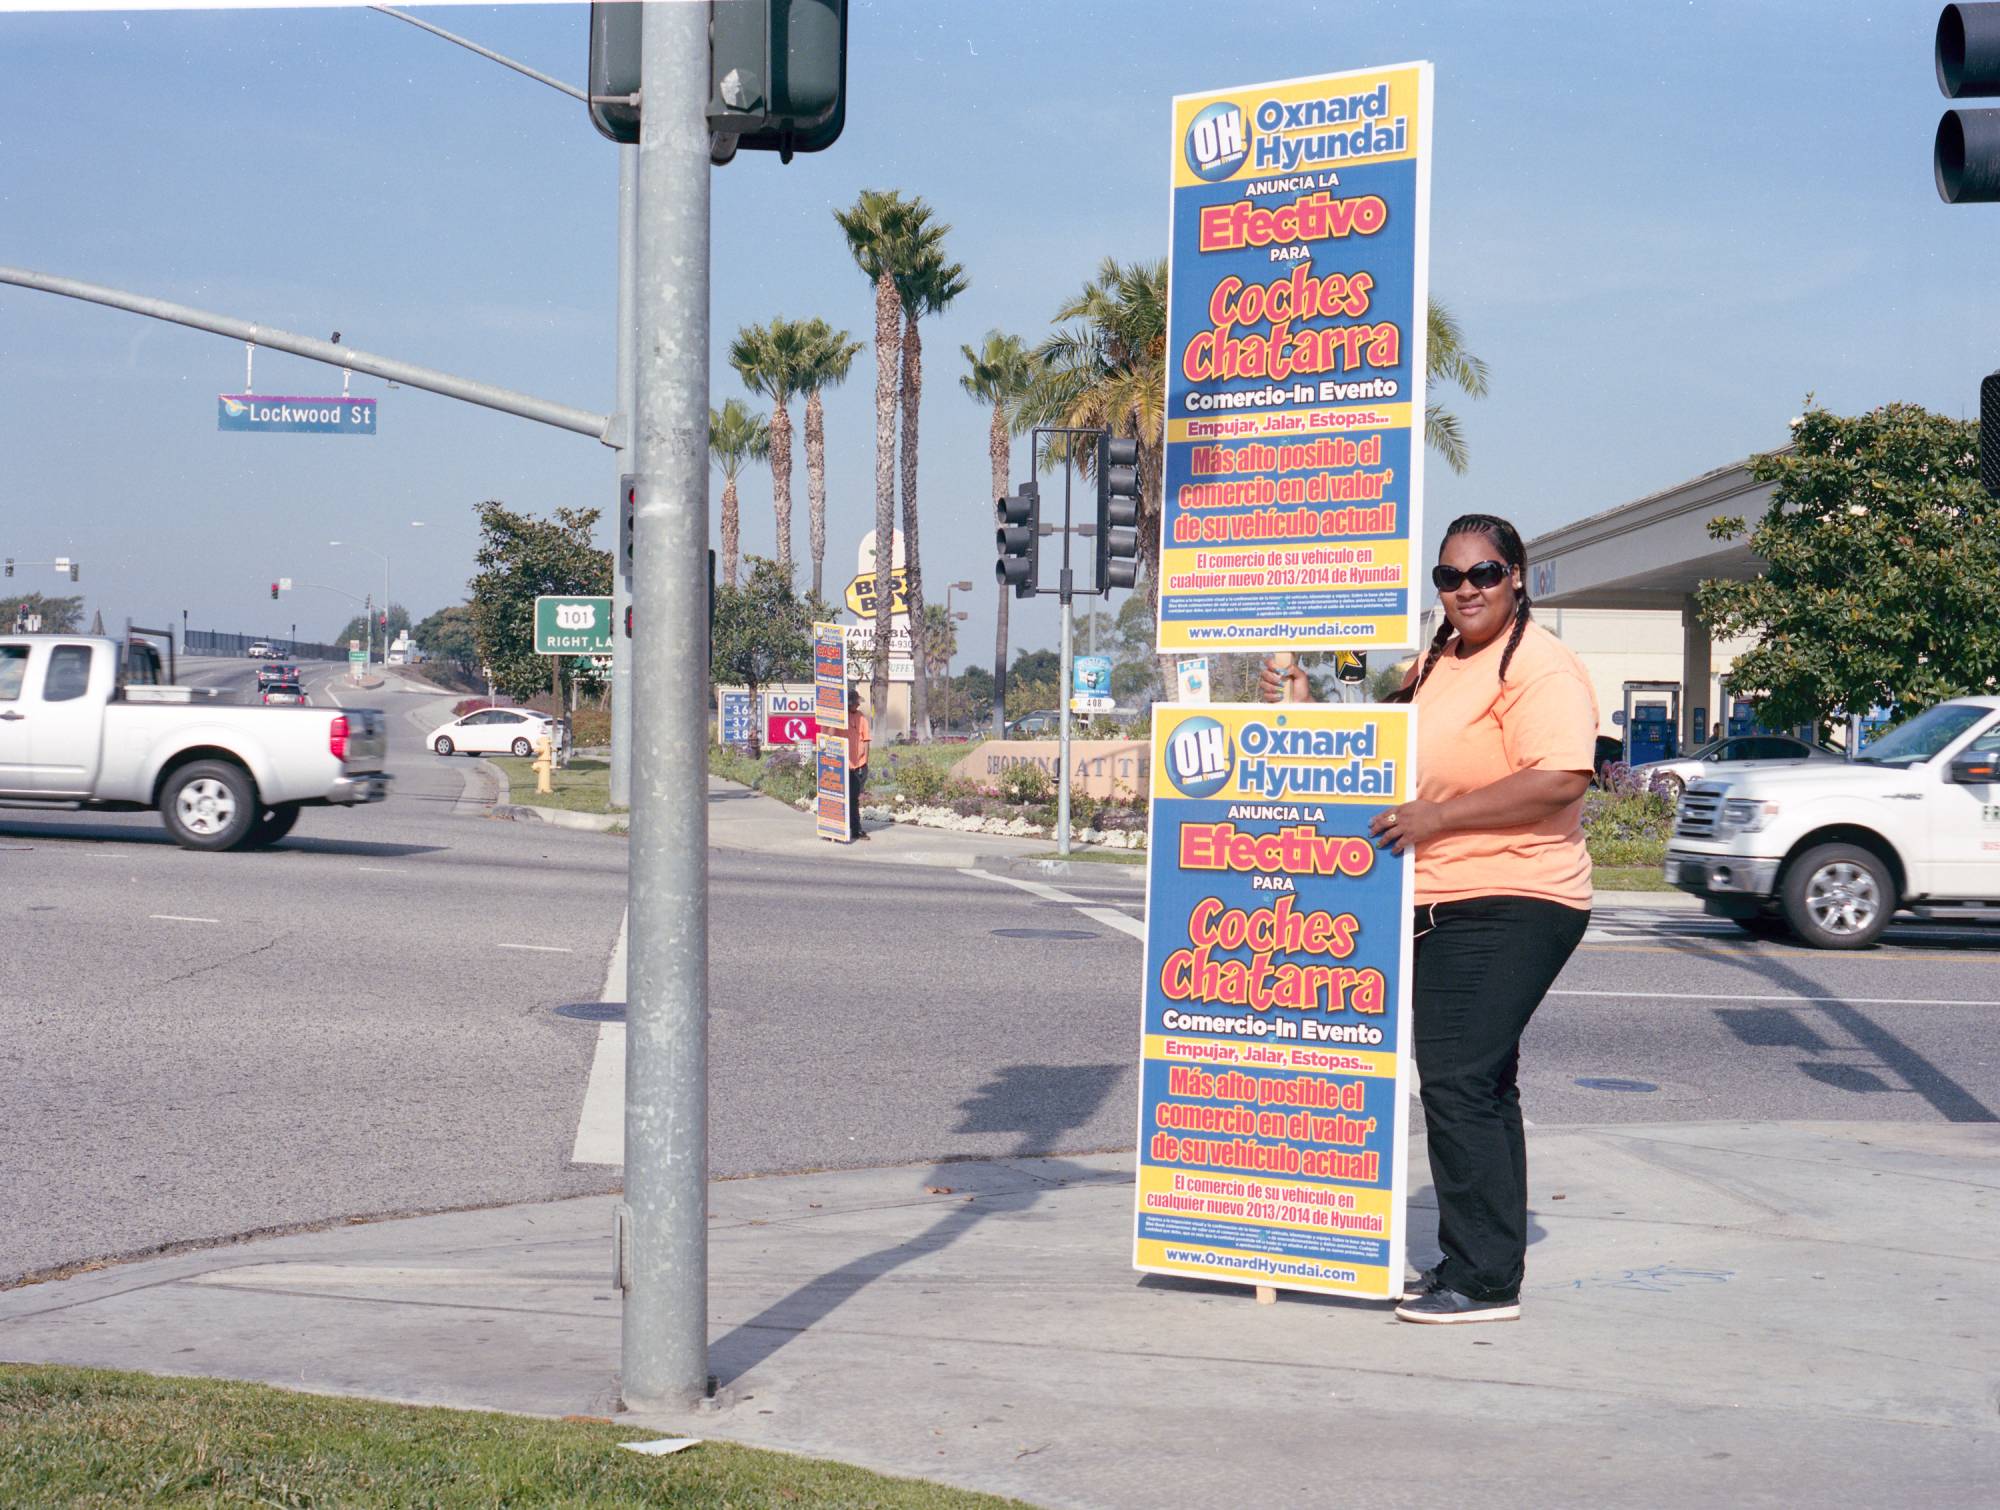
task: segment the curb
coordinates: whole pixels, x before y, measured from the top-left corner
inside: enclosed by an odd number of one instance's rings
[[[492,817],[525,822],[540,822],[559,827],[600,832],[622,832],[630,821],[627,815],[596,814],[521,804],[496,804],[490,811]]]

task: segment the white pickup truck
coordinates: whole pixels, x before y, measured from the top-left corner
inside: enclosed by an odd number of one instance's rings
[[[87,636],[45,634],[0,637],[0,803],[160,811],[170,836],[189,849],[222,850],[273,843],[291,829],[302,807],[374,802],[387,796],[385,719],[379,710],[241,706],[220,703],[214,690],[163,685],[157,656],[149,645]]]
[[[1812,762],[1692,782],[1681,799],[1663,870],[1668,883],[1703,898],[1706,909],[1763,936],[1790,931],[1815,948],[1850,949],[1871,945],[1899,910],[1930,918],[2000,918],[2000,697],[1962,697],[1938,704],[1881,737],[1848,763]]]

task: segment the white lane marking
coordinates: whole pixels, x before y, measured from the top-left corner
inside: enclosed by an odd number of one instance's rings
[[[998,882],[1018,888],[1045,900],[1074,904],[1081,903],[1083,899],[1045,884],[969,867],[959,869],[960,874],[978,879]]]
[[[1723,993],[1662,993],[1639,990],[1624,991],[1553,990],[1545,993],[1549,996],[1630,1000],[1706,1001],[1733,1001],[1787,1003],[1839,1003],[1853,1005],[2000,1007],[2000,1001],[1952,999],[1918,999],[1872,998],[1842,995],[1739,995]]]
[[[1138,920],[1108,907],[1082,907],[1078,909],[1085,917],[1143,940],[1145,936],[1145,925]]]
[[[219,924],[220,920],[216,918],[176,915],[153,914],[148,917],[153,920],[174,921],[196,923]]]
[[[600,1026],[571,1155],[571,1164],[623,1165],[624,1095],[627,1032],[625,1023],[604,1023]],[[627,919],[621,919],[621,925],[599,1000],[624,1002],[627,998]]]
[[[357,866],[358,871],[364,872],[386,874],[401,874],[406,872],[399,868],[364,866]]]
[[[1053,886],[970,867],[959,868],[959,873],[976,879],[996,881],[1021,889],[1041,899],[1071,905],[1086,918],[1144,941],[1146,924],[1113,908],[1091,905],[1082,898]]]
[[[497,944],[497,948],[536,952],[574,952],[572,948],[565,946],[546,946],[529,944],[509,943]]]

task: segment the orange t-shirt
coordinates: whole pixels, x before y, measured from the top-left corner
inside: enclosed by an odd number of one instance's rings
[[[1414,696],[1419,712],[1415,795],[1422,800],[1446,802],[1526,769],[1592,772],[1599,715],[1593,687],[1576,654],[1531,618],[1501,683],[1497,673],[1507,637],[1504,633],[1462,661],[1448,646]],[[1582,798],[1539,822],[1518,827],[1446,833],[1417,849],[1414,894],[1420,904],[1494,895],[1540,898],[1579,908],[1591,905],[1591,866],[1581,827]]]
[[[849,713],[847,736],[849,744],[849,765],[855,767],[867,765],[869,760],[871,733],[870,721],[866,715],[857,710]]]

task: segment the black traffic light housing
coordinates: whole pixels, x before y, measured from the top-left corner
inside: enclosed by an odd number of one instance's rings
[[[279,598],[280,594],[279,584],[273,581],[270,585],[270,597],[275,600]]]
[[[1032,479],[1019,485],[1015,492],[996,499],[996,580],[1003,587],[1011,586],[1018,598],[1036,594],[1039,574],[1040,502],[1038,484]]]
[[[844,129],[848,0],[710,0],[710,78],[707,110],[714,162],[726,163],[741,149],[777,151],[787,163],[795,152],[817,152],[831,146]],[[602,135],[624,144],[638,143],[641,107],[624,101],[641,90],[642,6],[627,0],[591,5],[588,86],[590,119]]]
[[[2000,202],[2000,110],[1947,110],[1940,119],[1934,142],[1934,177],[1940,197],[1949,204]],[[2000,95],[2000,3],[1949,4],[1941,10],[1935,35],[1934,58],[1939,89],[1949,99]]]
[[[634,474],[625,474],[620,477],[618,570],[629,582],[633,576],[635,563],[635,541],[634,522],[638,477]]]
[[[1100,435],[1097,467],[1096,589],[1103,594],[1114,588],[1132,589],[1137,581],[1139,545],[1138,520],[1139,516],[1138,443],[1135,438]]]

